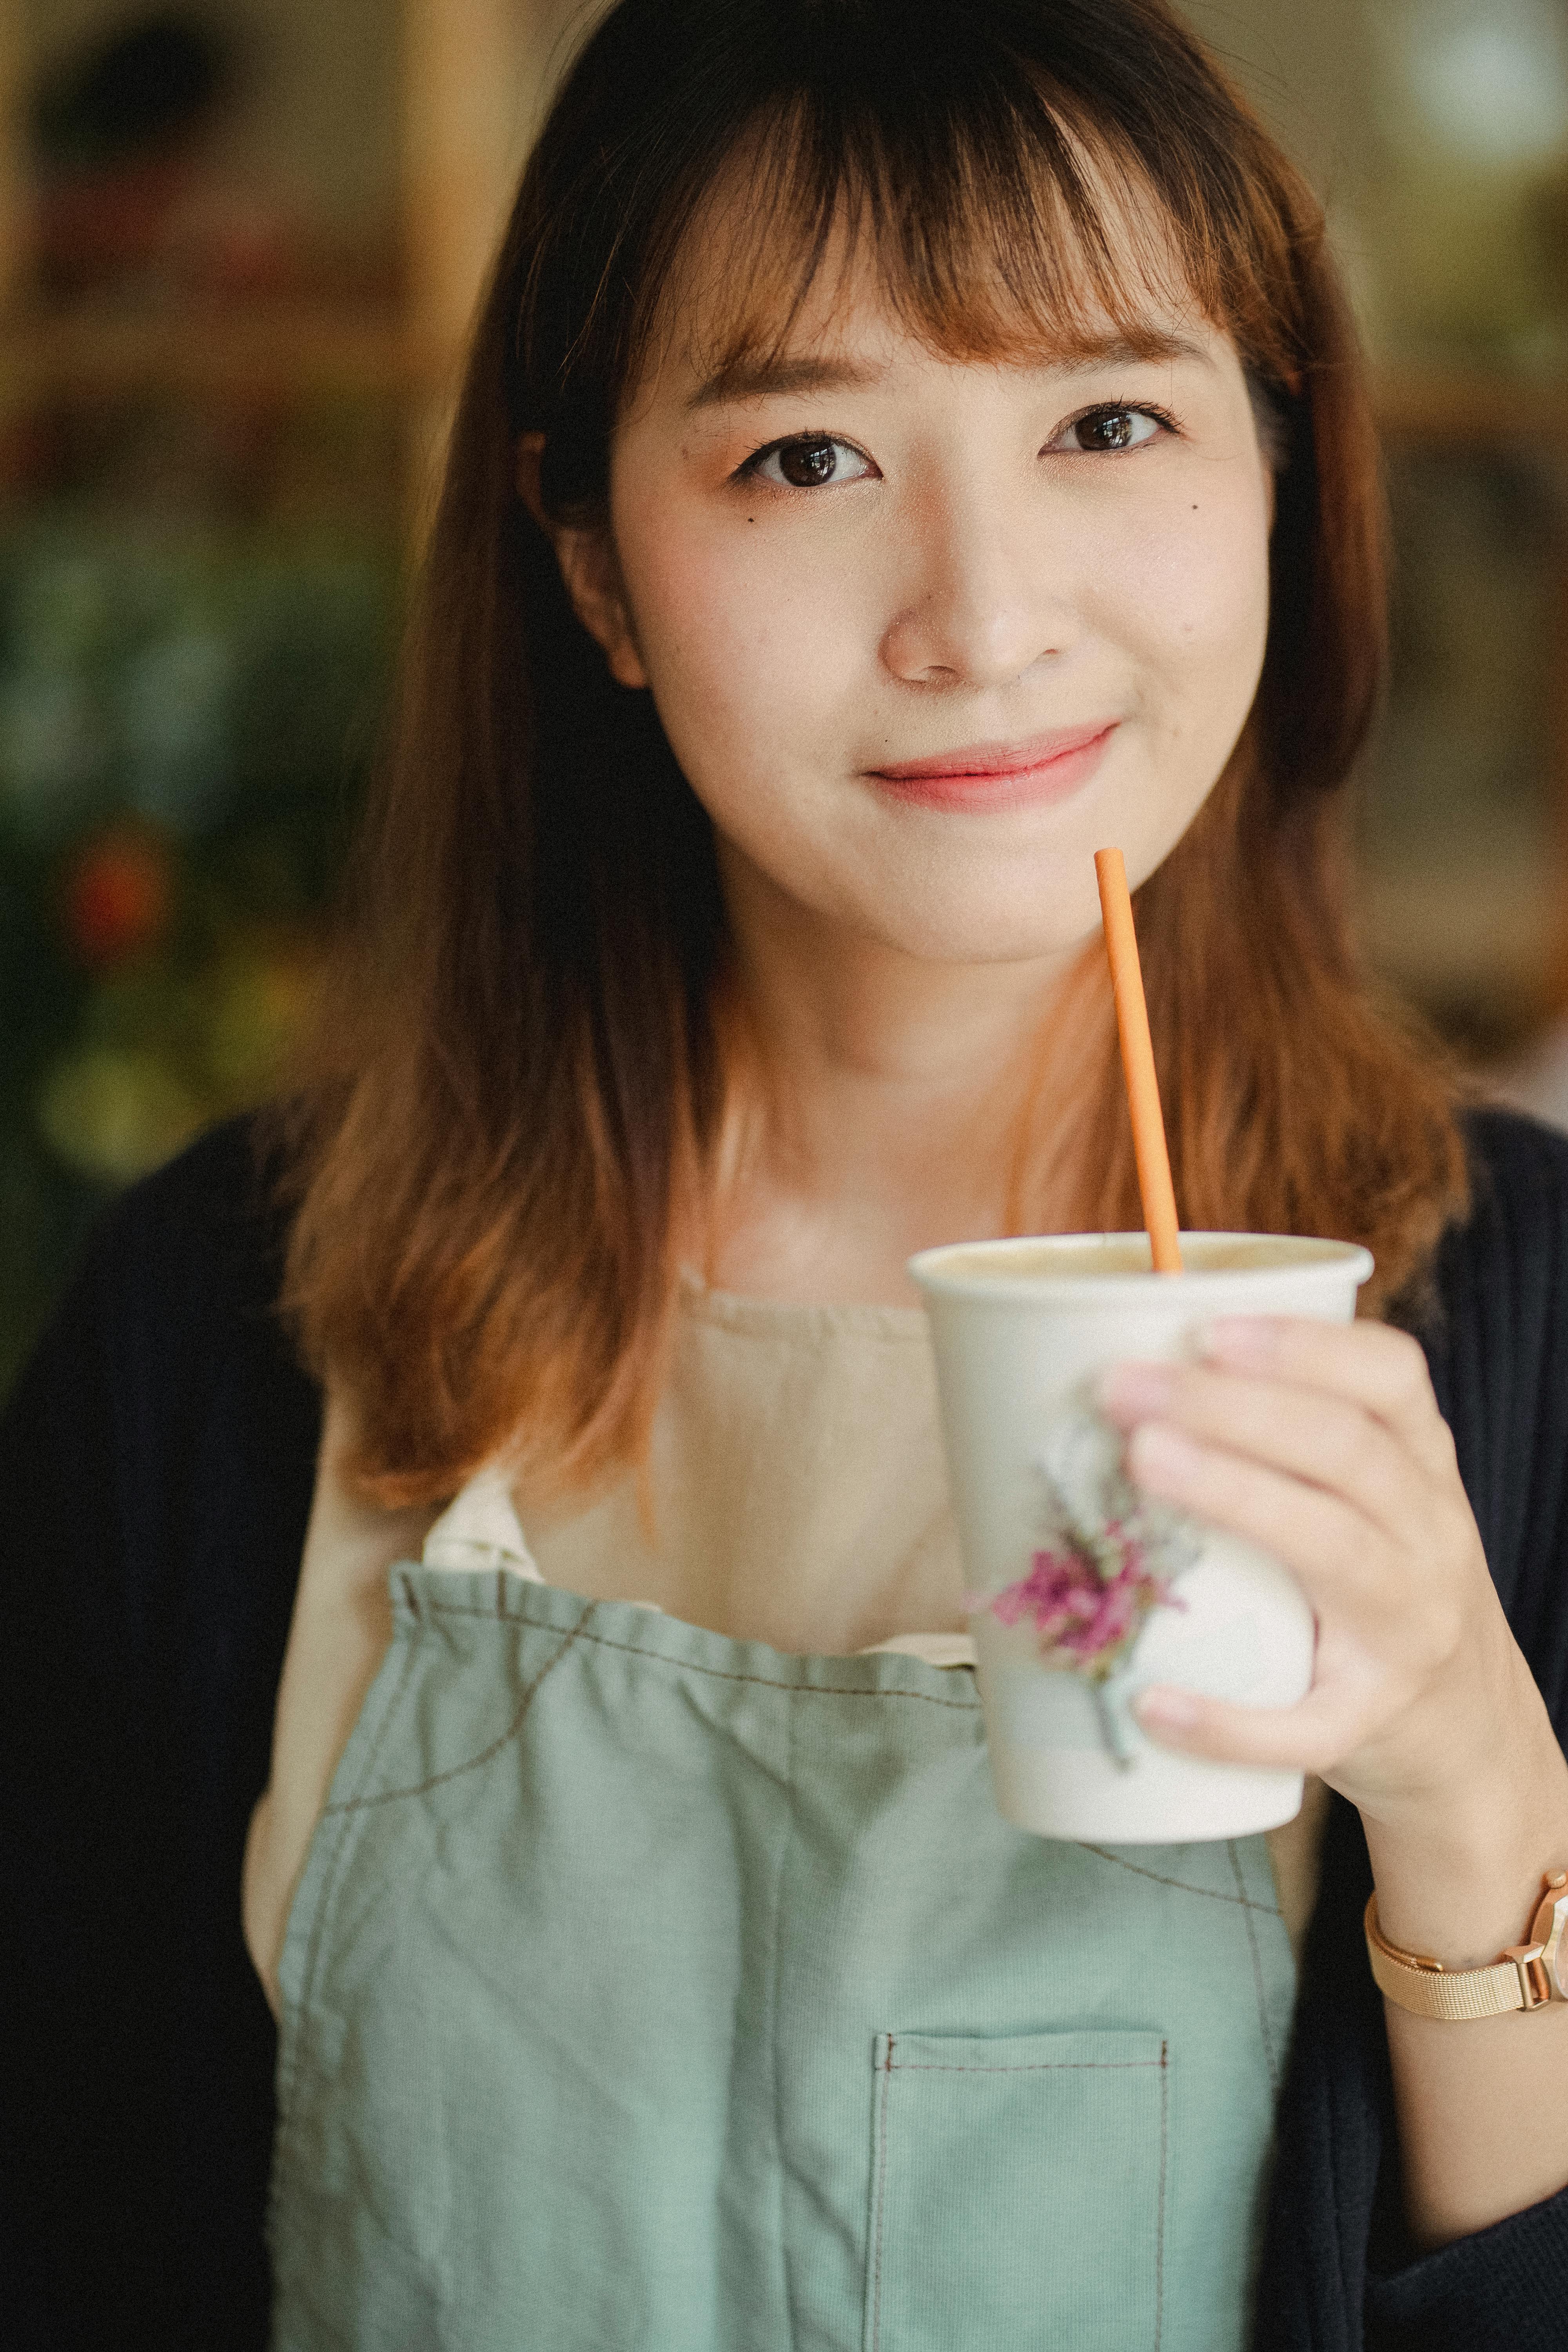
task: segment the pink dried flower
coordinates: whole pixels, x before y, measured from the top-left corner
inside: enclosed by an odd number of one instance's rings
[[[1105,1531],[1111,1539],[1106,1549],[1121,1554],[1121,1566],[1110,1574],[1087,1554],[1072,1550],[1040,1549],[1034,1552],[1029,1574],[978,1605],[986,1606],[1007,1627],[1030,1618],[1038,1633],[1042,1651],[1057,1651],[1079,1670],[1101,1675],[1109,1672],[1154,1605],[1184,1605],[1171,1592],[1167,1580],[1147,1568],[1142,1546],[1113,1525]]]

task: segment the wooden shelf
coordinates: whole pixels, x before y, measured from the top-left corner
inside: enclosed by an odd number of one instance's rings
[[[292,303],[159,312],[85,311],[19,318],[0,327],[0,404],[14,409],[40,402],[107,399],[157,393],[281,403],[314,394],[396,394],[438,392],[453,380],[459,355],[447,338],[419,329],[392,306]]]
[[[1521,432],[1558,445],[1568,444],[1568,379],[1523,378],[1495,373],[1386,367],[1373,373],[1374,399],[1383,432],[1391,442],[1408,446],[1471,446]]]

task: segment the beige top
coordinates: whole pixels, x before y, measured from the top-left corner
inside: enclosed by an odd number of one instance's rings
[[[963,1605],[963,1582],[942,1452],[933,1368],[923,1310],[858,1306],[818,1307],[738,1298],[688,1281],[682,1292],[670,1370],[643,1477],[627,1477],[586,1509],[518,1518],[504,1470],[482,1473],[437,1522],[433,1512],[381,1514],[353,1501],[336,1471],[345,1416],[331,1402],[279,1696],[269,1786],[254,1816],[245,1863],[244,1909],[247,1943],[270,1994],[291,1894],[340,1754],[392,1633],[385,1571],[395,1559],[420,1553],[433,1568],[496,1564],[591,1597],[640,1601],[736,1639],[758,1639],[784,1651],[843,1654],[880,1646],[907,1650],[941,1667],[972,1663]],[[1282,1913],[1298,1945],[1315,1896],[1324,1791],[1310,1782],[1302,1815],[1268,1837]]]

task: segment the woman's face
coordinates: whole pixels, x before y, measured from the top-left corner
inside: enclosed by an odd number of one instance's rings
[[[934,353],[890,317],[871,279],[825,274],[778,366],[709,378],[679,336],[628,404],[612,446],[609,551],[562,545],[568,579],[622,682],[648,687],[679,762],[713,822],[731,903],[806,918],[826,945],[845,932],[922,959],[985,961],[1064,956],[1099,924],[1093,851],[1119,844],[1134,885],[1153,871],[1182,835],[1225,765],[1253,701],[1266,644],[1271,485],[1238,355],[1223,331],[1173,306],[1152,313],[1167,347],[1157,359],[1134,357],[1108,322],[1103,350],[1088,358],[979,364]]]

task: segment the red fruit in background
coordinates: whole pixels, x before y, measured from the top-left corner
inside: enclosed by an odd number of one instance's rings
[[[166,927],[174,899],[174,879],[168,854],[153,840],[141,834],[111,833],[89,843],[79,854],[66,876],[61,902],[65,930],[72,952],[84,962],[97,968],[119,963],[155,943]]]

